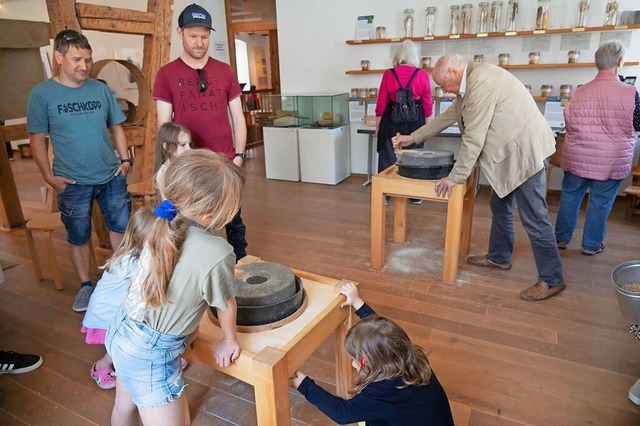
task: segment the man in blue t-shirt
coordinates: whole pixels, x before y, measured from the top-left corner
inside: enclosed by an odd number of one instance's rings
[[[27,129],[34,158],[45,181],[58,192],[58,205],[67,234],[72,262],[81,281],[81,288],[75,298],[73,308],[77,312],[86,311],[92,289],[90,273],[91,208],[94,200],[98,201],[109,232],[111,245],[115,249],[119,246],[128,222],[130,211],[130,197],[126,188],[126,175],[131,167],[125,135],[121,125],[125,118],[108,86],[89,77],[92,61],[92,49],[86,37],[74,30],[64,30],[57,35],[54,41],[54,56],[60,70],[59,74],[33,88],[29,96],[27,111]],[[45,137],[49,133],[54,153],[53,169],[49,163]],[[108,130],[112,131],[115,146],[120,158],[115,155]]]

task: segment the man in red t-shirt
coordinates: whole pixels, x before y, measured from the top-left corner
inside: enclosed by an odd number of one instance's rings
[[[185,126],[192,132],[193,142],[196,148],[205,148],[224,155],[241,167],[246,156],[245,151],[247,131],[241,101],[241,90],[234,71],[230,66],[207,56],[212,20],[210,15],[204,8],[194,3],[185,8],[179,16],[177,32],[182,41],[183,49],[181,56],[159,69],[155,82],[153,94],[157,107],[158,128],[165,122],[173,121]],[[247,243],[245,237],[246,230],[239,213],[234,218],[226,227],[227,239],[234,248],[237,261],[245,256]],[[231,124],[229,120],[229,112],[231,116]]]

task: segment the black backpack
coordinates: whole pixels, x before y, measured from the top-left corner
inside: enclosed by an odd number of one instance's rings
[[[416,69],[408,81],[404,88],[393,68],[390,70],[400,86],[396,93],[396,100],[391,105],[391,121],[395,124],[404,124],[414,122],[418,120],[423,112],[420,101],[414,100],[414,94],[410,86],[415,76],[420,70]]]

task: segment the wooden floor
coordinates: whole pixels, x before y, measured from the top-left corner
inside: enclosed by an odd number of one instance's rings
[[[249,253],[270,261],[321,274],[360,282],[362,296],[380,313],[398,320],[414,341],[427,349],[432,365],[449,396],[457,425],[640,425],[640,409],[627,400],[628,389],[640,375],[640,343],[627,333],[628,325],[621,316],[610,281],[611,268],[624,261],[640,258],[640,219],[627,217],[625,199],[619,199],[610,219],[606,253],[591,258],[579,254],[581,232],[562,255],[568,289],[549,301],[531,303],[520,300],[517,293],[537,280],[528,239],[519,222],[512,270],[501,271],[472,267],[462,262],[457,285],[444,285],[440,281],[445,215],[444,205],[425,202],[422,206],[409,206],[407,245],[393,247],[388,225],[386,266],[380,273],[369,269],[370,237],[370,188],[361,189],[362,177],[353,177],[336,186],[265,180],[263,150],[257,147],[246,162],[247,182],[242,211],[247,227]],[[56,291],[50,278],[37,283],[22,229],[0,234],[0,258],[19,264],[5,272],[7,282],[0,287],[0,349],[41,353],[45,364],[33,373],[0,377],[0,425],[73,425],[108,424],[115,391],[100,391],[88,375],[91,365],[102,353],[99,347],[85,345],[79,332],[82,316],[70,310],[78,284],[68,257],[63,232],[58,232],[55,244],[63,271],[64,291]],[[186,371],[188,397],[194,425],[255,425],[253,388],[194,361]],[[12,163],[27,219],[42,212],[40,189],[42,182],[33,160],[19,159]],[[302,370],[331,390],[334,382],[331,344],[326,342]],[[476,204],[471,249],[478,254],[486,249],[490,223],[487,192],[483,190]],[[327,425],[332,423],[292,390],[291,414],[294,425]],[[551,200],[552,222],[557,211],[557,198]],[[36,236],[36,244],[42,249],[42,236]]]

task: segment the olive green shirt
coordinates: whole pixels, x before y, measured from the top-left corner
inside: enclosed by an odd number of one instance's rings
[[[141,285],[148,273],[150,256],[148,248],[143,249],[139,263],[139,268],[133,279],[125,303],[126,310],[131,320],[144,324],[162,334],[185,336],[195,331],[207,307],[212,306],[224,310],[228,308],[226,301],[237,294],[237,288],[234,277],[235,257],[232,247],[222,238],[197,227],[190,227],[180,251],[179,258],[175,266],[166,294],[167,301],[159,308],[149,308],[141,296]]]

